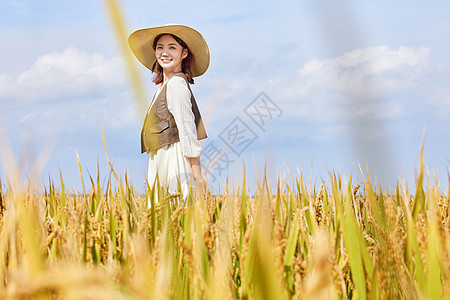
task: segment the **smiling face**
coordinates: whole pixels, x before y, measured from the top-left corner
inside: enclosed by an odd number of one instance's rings
[[[182,70],[182,63],[183,59],[187,57],[188,53],[187,49],[185,49],[169,34],[165,34],[159,38],[156,44],[155,53],[156,58],[158,63],[163,69],[163,71],[166,76]]]

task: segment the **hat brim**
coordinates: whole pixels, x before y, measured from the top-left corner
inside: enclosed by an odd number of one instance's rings
[[[139,61],[146,67],[151,70],[155,62],[157,61],[153,47],[154,39],[160,34],[166,33],[175,35],[181,39],[186,43],[194,57],[194,60],[191,69],[193,77],[200,76],[205,73],[209,66],[210,58],[209,49],[205,40],[201,34],[194,29],[184,25],[172,24],[149,28],[141,29],[134,32],[129,36],[128,42],[131,49]]]

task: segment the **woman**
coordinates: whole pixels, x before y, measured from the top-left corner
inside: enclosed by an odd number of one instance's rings
[[[200,155],[202,150],[198,140],[203,139],[207,137],[198,107],[190,87],[194,82],[193,77],[199,76],[205,73],[209,65],[209,50],[205,40],[200,33],[193,29],[183,25],[170,24],[162,26],[138,30],[131,34],[129,38],[129,44],[133,52],[139,60],[142,63],[154,73],[153,82],[159,85],[146,116],[141,134],[141,147],[142,153],[149,153],[148,182],[151,188],[159,181],[160,186],[165,186],[170,194],[177,194],[179,184],[184,200],[188,194],[190,183],[196,188],[206,189],[207,185],[201,173]]]

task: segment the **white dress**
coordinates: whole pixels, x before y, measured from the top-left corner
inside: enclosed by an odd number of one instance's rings
[[[174,118],[179,132],[179,141],[163,147],[149,153],[148,174],[148,182],[151,189],[157,177],[160,185],[167,187],[169,193],[173,194],[178,192],[178,182],[180,183],[182,195],[185,201],[189,191],[189,184],[192,184],[194,191],[198,189],[192,177],[192,170],[187,157],[199,157],[202,151],[201,146],[197,138],[197,132],[194,115],[192,111],[191,94],[185,80],[182,77],[174,76],[166,82],[167,88],[166,92],[167,106]],[[149,111],[155,100],[164,86],[161,86],[159,90],[156,92],[151,105]],[[155,202],[158,202],[158,194],[154,192]],[[148,205],[151,205],[149,201]]]

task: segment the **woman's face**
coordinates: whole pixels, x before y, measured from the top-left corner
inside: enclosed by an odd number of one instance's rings
[[[173,73],[181,71],[182,67],[182,60],[188,55],[187,50],[182,47],[171,35],[167,34],[160,37],[156,44],[155,55],[159,64],[160,64],[163,69],[164,73]]]

